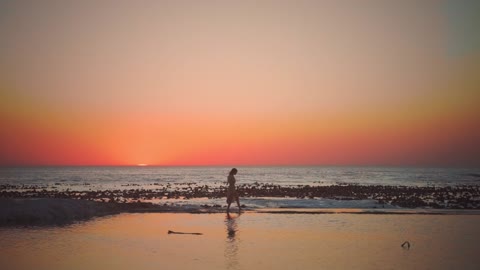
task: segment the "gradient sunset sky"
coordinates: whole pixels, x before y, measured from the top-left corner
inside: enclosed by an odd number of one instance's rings
[[[364,165],[480,166],[480,1],[428,1],[118,1],[10,1],[0,0],[0,165],[133,165],[141,163],[159,165]]]

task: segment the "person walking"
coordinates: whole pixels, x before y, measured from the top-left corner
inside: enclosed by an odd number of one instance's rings
[[[228,185],[227,190],[227,205],[228,203],[227,210],[227,214],[229,214],[230,210],[231,203],[235,200],[236,200],[239,214],[241,213],[241,208],[239,200],[239,198],[235,185],[236,181],[235,176],[236,175],[238,171],[236,168],[232,168],[230,172],[229,173],[227,180]]]

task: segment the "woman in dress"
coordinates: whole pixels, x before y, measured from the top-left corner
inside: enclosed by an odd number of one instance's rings
[[[238,170],[234,167],[229,173],[227,180],[228,185],[227,192],[227,202],[228,206],[227,207],[227,214],[229,214],[230,208],[231,203],[236,199],[239,215],[241,211],[241,207],[239,201],[239,197],[236,190],[235,185],[236,180],[234,176],[237,174]]]

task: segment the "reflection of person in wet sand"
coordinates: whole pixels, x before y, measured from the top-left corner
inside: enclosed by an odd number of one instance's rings
[[[230,240],[234,240],[237,229],[237,227],[235,219],[230,216],[230,214],[227,214],[226,220],[227,230],[227,238]]]
[[[237,229],[238,231],[236,220],[237,217],[233,217],[229,214],[227,214],[225,222],[227,229],[227,234],[226,245],[225,249],[226,269],[239,269],[239,262],[237,257],[238,255],[238,244],[236,235]]]
[[[239,198],[235,185],[236,180],[234,176],[235,175],[237,174],[238,170],[234,167],[230,172],[227,179],[228,184],[227,193],[227,205],[228,203],[227,210],[227,215],[230,211],[230,206],[233,201],[236,200],[238,207],[238,211],[240,215],[241,211],[241,207],[239,202]]]

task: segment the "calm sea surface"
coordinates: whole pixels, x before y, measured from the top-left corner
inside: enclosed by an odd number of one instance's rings
[[[199,185],[209,185],[214,186],[225,185],[226,180],[230,167],[20,167],[16,168],[4,167],[0,169],[0,185],[17,185],[55,186],[59,189],[71,189],[82,190],[87,189],[98,190],[115,188],[116,189],[130,189],[132,185],[147,189],[155,188],[157,184],[176,183],[193,183]],[[270,183],[283,186],[294,185],[325,185],[348,184],[375,185],[436,186],[480,185],[480,169],[438,168],[367,167],[238,167],[237,184]]]

